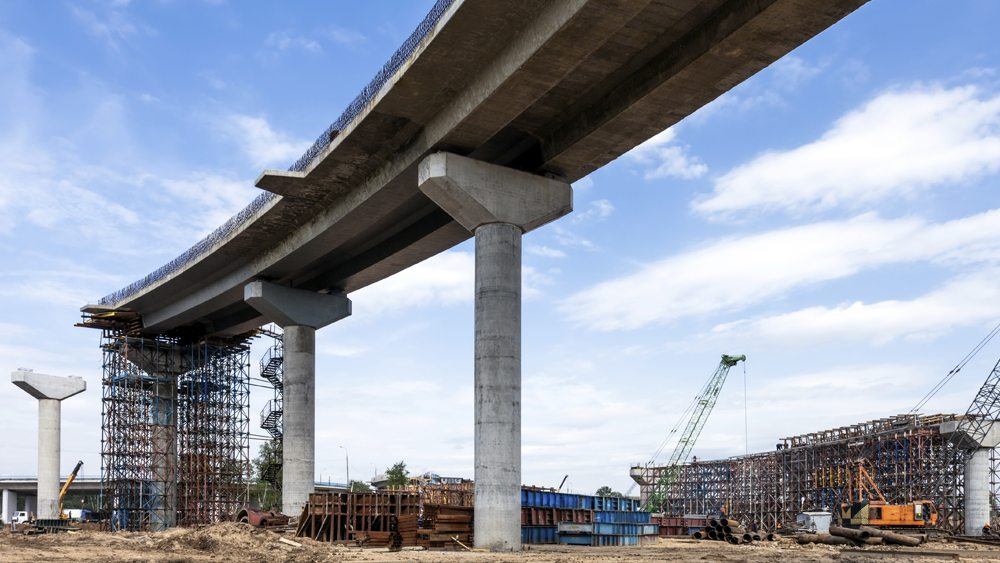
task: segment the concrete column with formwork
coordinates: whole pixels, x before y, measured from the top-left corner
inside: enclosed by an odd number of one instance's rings
[[[255,281],[245,287],[244,300],[270,320],[284,329],[283,345],[284,354],[282,399],[283,405],[282,513],[298,517],[309,495],[315,491],[315,335],[316,330],[351,315],[351,302],[345,295],[337,293],[324,294],[277,285],[266,281]]]
[[[964,467],[964,523],[966,536],[981,536],[983,526],[991,522],[990,459],[993,448],[1000,444],[1000,421],[987,421],[985,425],[975,421],[951,421],[942,423],[939,432],[953,443],[970,452]]]
[[[522,234],[572,212],[572,188],[568,183],[448,153],[437,153],[426,158],[419,166],[419,186],[421,191],[475,236],[475,420],[475,547],[495,551],[520,551],[521,425],[521,242]]]
[[[9,489],[2,489],[2,499],[0,499],[2,503],[2,507],[0,507],[0,518],[3,524],[10,524],[16,511],[17,499],[17,492]]]
[[[152,481],[149,485],[152,489],[153,505],[149,531],[158,532],[177,525],[178,495],[178,474],[177,413],[177,378],[170,374],[157,374],[153,384],[150,409],[152,442],[151,469]]]
[[[60,485],[59,470],[61,447],[61,401],[86,390],[86,382],[79,377],[65,377],[48,375],[22,370],[12,372],[12,382],[38,400],[39,417],[38,440],[38,510],[35,516],[40,519],[55,519],[60,517],[59,498]]]

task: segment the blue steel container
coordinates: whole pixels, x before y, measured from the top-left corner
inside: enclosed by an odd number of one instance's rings
[[[591,546],[634,546],[639,545],[639,535],[600,535],[596,534],[592,536]]]
[[[636,524],[618,523],[594,523],[594,533],[601,535],[638,535],[640,532],[640,525]]]
[[[561,534],[559,537],[559,544],[586,545],[588,546],[592,544],[592,536],[589,534],[570,534],[572,535]]]
[[[553,544],[558,543],[558,538],[557,527],[553,526],[543,526],[539,527],[521,527],[521,540],[523,544]]]
[[[655,524],[639,524],[640,531],[639,532],[640,535],[659,535],[659,525]]]
[[[622,523],[650,523],[650,513],[643,511],[636,512],[634,511],[594,511],[593,518],[593,522]]]

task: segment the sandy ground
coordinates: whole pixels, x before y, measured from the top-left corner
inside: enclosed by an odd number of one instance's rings
[[[608,548],[573,546],[528,546],[526,551],[514,554],[414,551],[391,552],[334,546],[300,538],[293,539],[302,546],[297,548],[280,542],[277,533],[250,529],[244,525],[227,523],[196,529],[176,529],[156,534],[128,533],[113,534],[87,530],[78,533],[29,536],[0,532],[0,562],[191,563],[234,561],[239,562],[284,562],[435,563],[662,563],[671,562],[780,563],[784,562],[861,563],[955,560],[972,561],[1000,561],[1000,548],[978,545],[935,542],[919,548],[871,547],[860,553],[832,546],[807,545],[801,546],[791,541],[735,546],[720,542],[660,538],[655,546]]]

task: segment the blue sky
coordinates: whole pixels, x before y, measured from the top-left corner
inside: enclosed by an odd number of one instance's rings
[[[556,486],[565,473],[574,492],[629,488],[628,465],[647,461],[724,354],[747,354],[746,373],[735,367],[694,452],[702,460],[770,449],[780,438],[906,412],[1000,320],[1000,47],[994,39],[1000,4],[987,1],[876,0],[686,120],[575,185],[576,212],[524,237],[523,478],[526,484]],[[91,389],[63,404],[63,472],[83,458],[85,475],[96,475],[100,464],[100,358],[97,332],[73,327],[82,305],[129,284],[177,256],[255,197],[254,179],[264,168],[287,168],[341,112],[422,18],[432,2],[301,3],[94,0],[0,4],[0,298],[0,357],[5,367],[84,376]],[[344,481],[343,445],[350,451],[352,478],[366,478],[403,458],[412,470],[472,477],[472,244],[466,243],[352,296],[355,315],[318,333],[317,477]],[[0,385],[6,431],[0,437],[0,476],[36,472],[35,402],[13,385]],[[964,412],[1000,353],[992,342],[923,411]],[[251,408],[253,421],[269,395],[261,389]]]

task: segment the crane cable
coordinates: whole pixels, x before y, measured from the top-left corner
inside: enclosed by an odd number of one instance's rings
[[[984,347],[995,336],[1000,332],[1000,324],[998,324],[981,342],[960,361],[958,365],[949,372],[908,414],[916,414],[932,398]]]
[[[745,451],[746,455],[749,455],[748,446],[748,413],[747,386],[746,367],[746,362],[744,359],[743,363],[744,387],[744,392],[745,436]]]
[[[662,452],[673,436],[679,430],[681,425],[687,420],[695,407],[707,390],[712,381],[711,377],[705,384],[680,417],[677,422],[655,452],[647,465],[653,466],[657,458]]]

